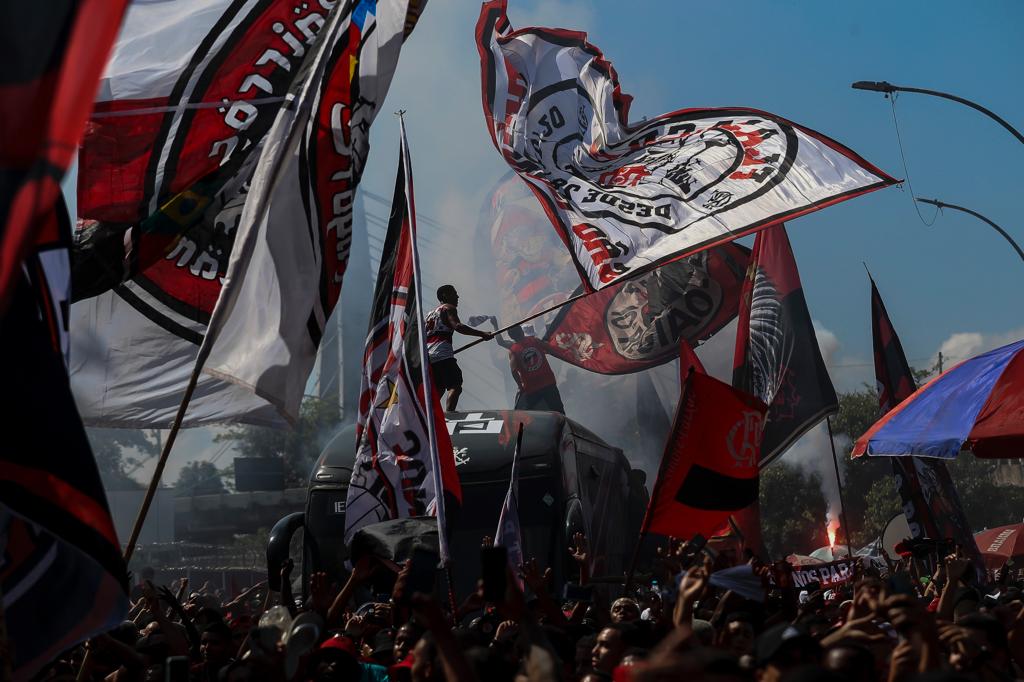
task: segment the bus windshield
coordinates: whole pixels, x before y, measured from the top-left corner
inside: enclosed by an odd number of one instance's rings
[[[508,488],[508,481],[494,481],[482,482],[462,481],[463,506],[450,520],[449,544],[455,570],[455,580],[459,595],[464,596],[474,589],[479,572],[479,554],[482,540],[485,536],[494,538],[500,513]],[[557,563],[559,549],[557,541],[562,521],[562,500],[560,480],[557,476],[523,477],[519,483],[518,504],[524,557],[535,557],[542,569]]]

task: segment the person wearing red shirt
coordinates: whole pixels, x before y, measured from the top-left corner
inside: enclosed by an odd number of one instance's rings
[[[564,414],[564,408],[554,375],[546,356],[550,347],[545,341],[532,336],[526,336],[520,326],[515,326],[507,330],[512,344],[498,342],[509,351],[511,372],[519,388],[515,403],[515,409],[556,411]]]

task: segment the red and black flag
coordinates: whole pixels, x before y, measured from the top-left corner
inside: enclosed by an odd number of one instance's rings
[[[913,538],[952,539],[968,552],[978,570],[983,568],[979,552],[955,487],[944,461],[937,458],[909,457],[891,457],[895,484],[901,499],[902,508]],[[879,398],[880,414],[884,415],[916,391],[916,383],[900,342],[873,279],[871,279],[872,292],[871,307],[876,382]]]
[[[4,58],[0,71],[0,312],[12,296],[22,266],[45,222],[50,222],[61,192],[60,183],[76,153],[106,59],[118,31],[127,0],[64,0],[44,3],[7,2],[0,5],[0,20],[6,28]]]
[[[679,357],[679,345],[681,341],[696,345],[721,329],[738,314],[744,274],[750,261],[750,251],[742,245],[727,243],[662,266],[644,275],[608,287],[565,306],[547,328],[545,338],[552,348],[551,354],[566,362],[591,371],[606,374],[622,374],[635,372],[660,365]]]
[[[724,524],[732,513],[745,508],[757,500],[759,489],[759,457],[766,407],[760,400],[707,375],[696,371],[690,373],[683,387],[671,432],[665,448],[653,494],[644,520],[643,531],[678,537],[691,537],[698,533],[709,537]]]
[[[70,391],[65,363],[70,270],[68,251],[72,231],[59,184],[76,151],[106,57],[118,29],[125,0],[82,0],[39,3],[10,2],[0,5],[0,19],[8,29],[0,82],[0,356],[6,360],[0,404],[6,444],[0,455],[0,583],[10,656],[0,661],[18,680],[29,679],[62,651],[121,622],[127,610],[127,574],[96,466]]]
[[[794,256],[783,224],[779,223],[760,232],[755,241],[741,300],[734,361],[733,385],[759,398],[769,406],[761,454],[761,463],[764,467],[780,455],[799,437],[826,417],[838,411],[838,400],[823,361],[803,292]]]

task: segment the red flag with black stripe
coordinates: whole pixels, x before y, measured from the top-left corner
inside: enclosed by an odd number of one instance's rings
[[[895,484],[901,499],[901,504],[913,538],[952,539],[966,551],[978,569],[984,570],[979,552],[954,484],[944,461],[936,458],[908,457],[891,457]],[[916,391],[916,383],[899,339],[889,317],[876,285],[872,279],[871,305],[875,371],[881,416],[885,414]]]
[[[794,256],[783,224],[779,223],[760,232],[756,238],[741,301],[734,360],[733,385],[759,398],[769,406],[761,454],[761,466],[767,466],[802,435],[829,415],[838,413],[838,399],[823,361],[803,292]]]
[[[730,514],[745,508],[757,500],[759,485],[759,458],[766,407],[760,400],[705,374],[691,371],[684,385],[670,435],[665,448],[658,476],[644,522],[644,531],[679,537],[691,537],[698,533],[709,537],[726,522]]]

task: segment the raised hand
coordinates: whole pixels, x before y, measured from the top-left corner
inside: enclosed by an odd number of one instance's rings
[[[945,557],[945,563],[946,573],[950,584],[954,584],[965,576],[971,564],[969,560],[961,558],[955,554]]]
[[[524,581],[531,589],[534,593],[538,594],[547,592],[552,573],[550,568],[546,569],[542,574],[536,559],[531,556],[520,568]]]
[[[379,566],[375,559],[372,555],[364,555],[356,562],[351,573],[350,578],[360,584],[367,583],[377,570]]]
[[[315,572],[310,577],[310,600],[309,604],[312,609],[318,613],[325,615],[335,595],[326,572]]]
[[[572,546],[570,548],[570,554],[574,561],[581,565],[587,565],[589,562],[589,549],[585,534],[580,531],[574,534]]]
[[[513,640],[518,634],[520,629],[518,623],[512,620],[505,620],[500,623],[496,630],[494,637],[494,642],[502,644]]]

